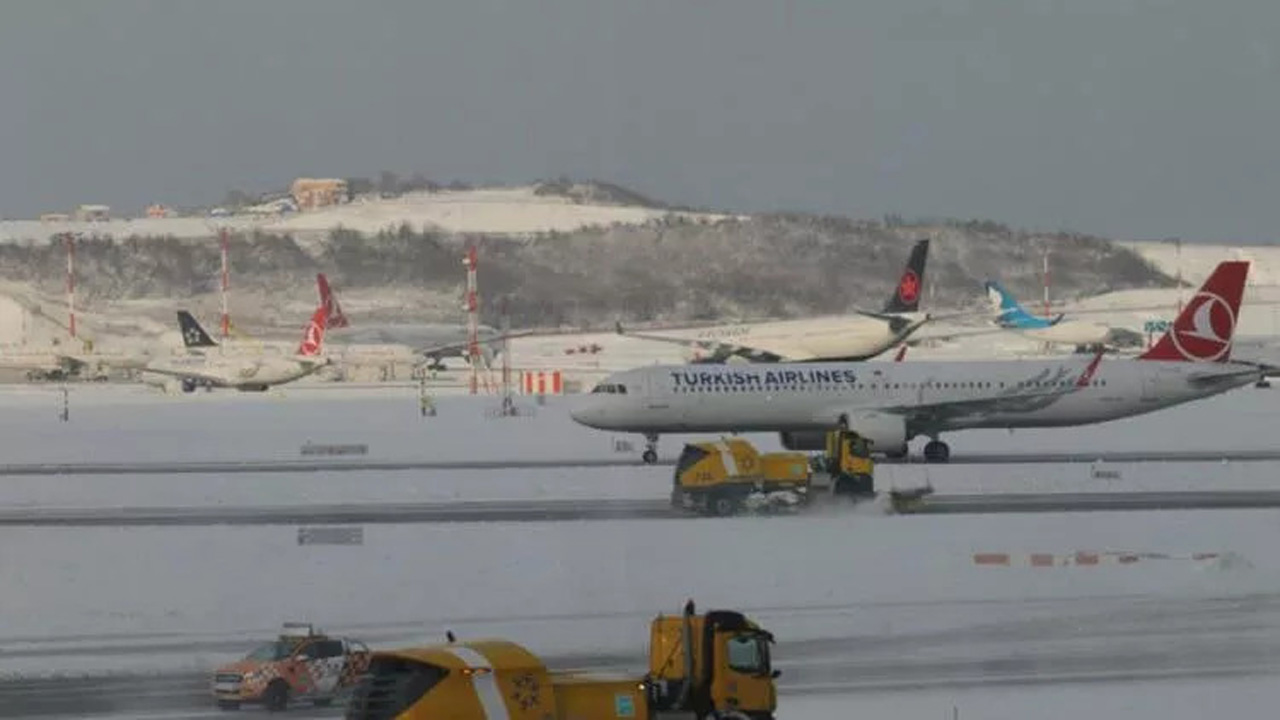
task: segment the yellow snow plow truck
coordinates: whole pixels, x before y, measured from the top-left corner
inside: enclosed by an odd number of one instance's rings
[[[615,720],[652,720],[659,718],[773,720],[776,704],[775,672],[769,659],[773,636],[738,612],[718,610],[699,615],[690,600],[681,616],[659,616],[652,622],[649,669],[644,676],[551,671],[532,653],[513,642],[492,640],[373,652],[368,670],[356,688],[345,715],[350,720],[434,720],[447,717],[456,720]]]
[[[720,516],[751,512],[773,512],[798,509],[809,504],[817,491],[829,489],[832,495],[849,496],[856,500],[875,497],[874,468],[869,441],[853,431],[834,430],[828,433],[825,453],[811,457],[799,452],[760,453],[749,441],[734,437],[712,442],[691,443],[686,445],[675,467],[671,500],[673,507],[706,515]]]
[[[719,441],[686,444],[676,464],[671,500],[673,507],[708,515],[724,516],[737,514],[742,511],[772,511],[794,508],[808,503],[811,475],[808,455],[797,452],[782,452],[761,454],[750,442],[739,438],[727,438]]]

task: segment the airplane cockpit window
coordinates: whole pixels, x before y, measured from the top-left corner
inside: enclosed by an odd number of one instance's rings
[[[602,383],[595,386],[590,393],[595,394],[603,393],[608,394],[626,394],[626,389],[625,385],[609,383]]]

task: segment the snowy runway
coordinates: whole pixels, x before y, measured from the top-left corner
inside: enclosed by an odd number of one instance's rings
[[[1070,701],[1108,717],[1204,718],[1205,696],[1251,698],[1246,710],[1275,703],[1280,654],[1280,510],[1019,514],[897,517],[846,508],[802,517],[366,524],[359,545],[299,545],[294,525],[223,527],[0,527],[0,675],[0,714],[84,714],[138,717],[209,717],[205,674],[291,621],[301,620],[381,646],[438,641],[449,628],[462,636],[509,636],[560,665],[642,666],[649,618],[695,597],[701,606],[741,607],[776,631],[785,717],[875,716],[958,717],[1060,717],[1049,705]],[[372,458],[410,462],[579,458],[598,462],[627,461],[610,436],[574,427],[556,399],[524,419],[494,420],[484,413],[486,400],[444,399],[437,418],[420,419],[412,395],[366,392],[169,398],[95,387],[72,399],[71,422],[58,421],[48,392],[0,393],[0,446],[8,462],[223,462],[243,458],[296,461],[304,443],[367,443]],[[215,514],[239,508],[313,510],[346,505],[471,507],[495,503],[526,512],[541,505],[660,505],[670,490],[670,467],[621,466],[559,469],[11,476],[0,478],[0,513],[108,513],[176,508]],[[882,467],[881,488],[931,483],[940,494],[1089,493],[1101,502],[1122,502],[1134,492],[1280,491],[1277,463],[1205,463]],[[1057,431],[956,433],[956,452],[1048,452],[1266,449],[1280,412],[1266,392],[1244,391],[1213,401],[1110,425]],[[1057,562],[1094,553],[1109,559],[1133,555],[1139,562]],[[1008,556],[1007,565],[979,564],[978,557]],[[664,455],[673,455],[682,439],[663,439]],[[1035,556],[1053,557],[1047,566],[1018,561]],[[89,674],[73,683],[51,677]]]

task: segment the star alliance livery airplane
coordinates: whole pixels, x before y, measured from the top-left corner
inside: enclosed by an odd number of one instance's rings
[[[694,432],[778,432],[788,450],[823,449],[826,431],[844,426],[870,439],[877,451],[894,456],[906,455],[908,440],[921,435],[932,439],[923,449],[926,461],[946,462],[950,452],[940,433],[964,429],[1051,427],[1093,424],[1142,414],[1211,396],[1260,380],[1265,370],[1257,364],[1230,361],[1232,341],[1249,266],[1247,261],[1222,262],[1180,314],[1169,331],[1139,358],[1102,362],[1102,355],[1036,361],[934,361],[879,363],[787,363],[739,366],[677,365],[644,367],[612,375],[597,386],[572,412],[574,421],[593,428],[645,434],[648,443],[643,459],[654,463],[659,434]]]

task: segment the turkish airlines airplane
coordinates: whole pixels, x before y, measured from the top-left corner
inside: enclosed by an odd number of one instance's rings
[[[1092,424],[1142,414],[1211,396],[1260,380],[1266,369],[1257,363],[1230,362],[1232,340],[1249,266],[1247,261],[1222,262],[1160,340],[1139,358],[1102,362],[1103,355],[1048,360],[782,364],[762,366],[669,365],[634,369],[607,377],[571,414],[578,423],[599,429],[643,433],[648,443],[643,459],[655,463],[657,438],[664,433],[703,432],[778,432],[788,450],[823,449],[825,431],[845,426],[867,437],[878,451],[895,456],[906,455],[908,440],[921,435],[932,438],[923,451],[928,462],[946,462],[951,450],[939,437],[942,433],[961,429],[1050,427]]]
[[[858,311],[850,315],[671,330],[656,333],[627,331],[618,323],[617,334],[643,339],[684,345],[699,354],[701,362],[722,363],[733,358],[765,363],[864,360],[880,355],[906,339],[930,319],[928,314],[919,312],[919,300],[924,288],[923,281],[929,245],[928,238],[915,243],[906,266],[893,293],[880,312]]]
[[[273,386],[287,383],[312,374],[329,364],[329,359],[322,356],[322,347],[327,321],[327,309],[322,305],[316,310],[304,331],[303,338],[294,356],[263,353],[253,354],[247,352],[224,356],[195,354],[170,358],[155,359],[142,368],[143,372],[179,378],[184,392],[193,392],[197,386],[228,388],[251,392],[262,392]],[[196,338],[197,347],[213,341],[201,329],[204,339]],[[191,338],[186,338],[184,327],[184,337],[190,344]]]

